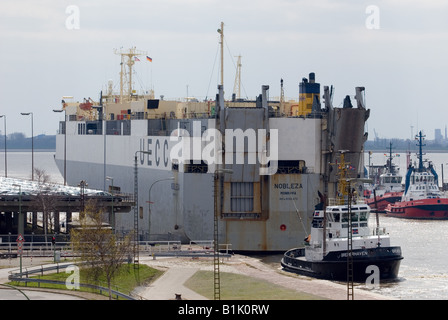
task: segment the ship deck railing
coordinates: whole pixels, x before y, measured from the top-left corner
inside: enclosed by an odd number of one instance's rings
[[[347,199],[341,198],[329,198],[328,200],[328,204],[329,206],[346,205],[347,203]],[[360,198],[357,198],[352,200],[352,206],[357,205],[366,205],[365,200],[364,200]]]

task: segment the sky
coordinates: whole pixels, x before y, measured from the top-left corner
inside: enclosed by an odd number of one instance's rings
[[[366,103],[371,112],[367,125],[369,137],[409,139],[421,129],[429,139],[434,139],[434,128],[444,129],[448,124],[448,105],[444,98],[448,81],[448,0],[381,0],[377,1],[339,0],[137,0],[120,1],[116,0],[1,0],[0,8],[0,115],[6,115],[7,133],[22,132],[31,136],[31,116],[22,116],[20,112],[33,112],[33,134],[55,134],[64,113],[55,113],[52,109],[60,109],[62,96],[73,96],[80,101],[88,96],[97,101],[101,90],[106,91],[108,80],[113,80],[118,91],[120,59],[113,51],[135,47],[145,53],[135,66],[136,74],[135,90],[154,89],[156,97],[183,98],[187,95],[202,99],[215,97],[219,80],[219,34],[217,30],[224,21],[225,46],[224,61],[224,89],[229,99],[234,88],[236,56],[242,55],[242,95],[251,99],[260,94],[262,85],[270,85],[269,96],[275,97],[280,95],[280,79],[284,80],[285,97],[298,100],[300,80],[311,72],[315,72],[317,83],[334,87],[333,106],[340,107],[346,94],[354,98],[356,86],[364,86]],[[150,56],[154,61],[146,61],[144,55]],[[0,118],[0,131],[5,129]]]

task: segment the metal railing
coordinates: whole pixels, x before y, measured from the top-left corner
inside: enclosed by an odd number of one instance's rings
[[[167,255],[176,256],[194,254],[209,254],[213,253],[213,240],[193,240],[188,244],[182,244],[181,241],[175,240],[169,240],[167,241],[139,241],[138,246],[141,253],[151,256],[158,255]],[[25,242],[22,243],[22,257],[53,257],[57,251],[60,257],[62,258],[75,256],[71,242],[56,242],[54,245],[50,242]],[[18,247],[16,242],[0,242],[0,258],[3,253],[5,259],[8,255],[11,257],[16,257]],[[231,244],[219,244],[219,251],[228,256],[232,253]]]
[[[26,241],[22,243],[22,257],[47,257],[54,256],[56,250],[59,252],[61,257],[73,257],[73,252],[72,247],[70,242],[61,242],[54,245],[50,242],[26,242]],[[13,242],[7,242],[5,243],[0,243],[0,255],[8,255],[17,254],[17,243]]]

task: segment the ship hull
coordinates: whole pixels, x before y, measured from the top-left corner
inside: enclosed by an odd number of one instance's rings
[[[296,248],[286,252],[281,262],[282,267],[287,271],[316,278],[330,280],[343,281],[347,281],[347,251],[330,252],[322,261],[306,261],[304,257],[305,248]],[[377,266],[380,279],[386,280],[392,280],[398,277],[401,260],[403,259],[400,247],[387,247],[385,248],[361,249],[353,250],[353,280],[357,282],[364,282],[372,274],[373,266]]]
[[[161,167],[148,166],[146,157],[142,162],[138,156],[138,188],[139,192],[138,207],[138,232],[140,241],[165,241],[174,240],[184,242],[210,240],[214,238],[214,186],[212,173],[198,173],[172,172],[171,164]],[[278,174],[267,177],[265,187],[271,191],[260,194],[269,205],[268,210],[269,214],[264,218],[224,217],[219,220],[219,240],[221,245],[228,245],[232,251],[261,252],[283,252],[306,237],[308,231],[304,230],[300,219],[307,221],[309,208],[313,207],[317,190],[311,190],[310,186],[320,187],[320,178],[318,174],[310,173],[308,174]],[[108,190],[112,183],[104,177],[113,177],[113,186],[120,187],[121,192],[133,194],[134,188],[134,166],[132,149],[136,149],[134,141],[140,139],[129,139],[124,143],[120,141],[120,137],[106,137],[112,142],[107,145],[106,154],[103,158],[103,150],[87,152],[80,161],[66,160],[68,185],[77,185],[82,180],[87,180],[89,188]],[[134,228],[134,209],[129,212],[115,215],[116,232],[126,233]],[[56,163],[62,174],[64,168],[63,156],[56,159]],[[165,137],[150,137],[154,141],[165,139]],[[63,145],[63,139],[59,138],[59,143]],[[123,154],[132,155],[124,159]],[[70,138],[68,145],[72,142]],[[172,181],[167,180],[174,177]],[[298,215],[296,208],[300,211]]]
[[[431,199],[425,199],[401,202],[396,203],[386,209],[387,216],[395,217],[400,218],[419,219],[438,220],[448,220],[448,198],[433,198]]]
[[[366,202],[372,210],[376,210],[378,212],[385,212],[386,209],[389,204],[394,204],[397,202],[401,201],[402,196],[403,192],[388,192],[390,193],[386,193],[382,196],[377,196],[376,199],[374,198],[367,199]]]

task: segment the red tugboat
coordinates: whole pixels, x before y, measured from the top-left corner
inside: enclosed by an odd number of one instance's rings
[[[380,175],[380,180],[378,185],[376,185],[370,198],[366,199],[366,202],[372,210],[379,212],[385,212],[385,210],[389,204],[393,204],[401,200],[403,194],[403,190],[401,182],[403,177],[398,173],[398,169],[396,167],[392,162],[393,157],[392,154],[392,145],[390,142],[389,158],[387,162],[387,171]]]
[[[418,169],[410,166],[406,175],[405,190],[401,201],[387,207],[386,212],[388,216],[404,218],[419,219],[448,219],[448,198],[443,197],[438,186],[438,176],[431,164],[426,167],[423,164],[422,142],[424,137],[420,131],[418,136],[419,142],[419,164]]]

